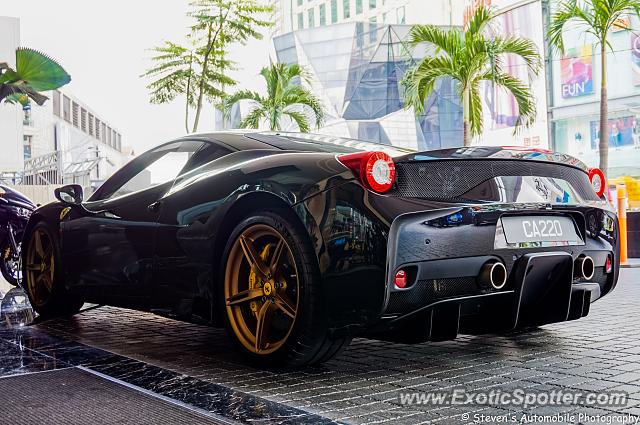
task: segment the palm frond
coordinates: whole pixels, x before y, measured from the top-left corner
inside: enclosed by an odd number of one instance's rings
[[[242,128],[251,128],[258,129],[261,121],[267,118],[267,115],[265,109],[261,107],[256,107],[240,122],[239,126]]]
[[[480,5],[475,11],[468,24],[467,29],[467,33],[473,36],[482,34],[486,27],[490,24],[491,20],[495,17],[494,11],[489,7],[482,5]]]
[[[512,36],[507,38],[498,37],[491,40],[487,43],[491,54],[495,57],[506,54],[513,54],[518,56],[524,60],[530,73],[536,75],[542,68],[542,61],[536,45],[531,39]]]
[[[522,126],[527,127],[535,122],[537,112],[536,109],[535,99],[531,92],[530,87],[515,77],[507,73],[489,73],[479,78],[490,81],[512,94],[518,106],[519,115],[516,121],[514,131],[516,131]]]
[[[420,61],[415,67],[408,71],[403,80],[403,84],[405,88],[405,101],[408,107],[413,107],[417,114],[424,112],[424,105],[426,100],[433,91],[436,83],[438,79],[447,76],[456,78],[459,77],[451,58],[440,56],[434,57],[427,57]]]
[[[479,81],[474,81],[469,88],[470,92],[469,105],[469,119],[470,127],[472,135],[478,135],[482,134],[483,129],[484,125],[482,113],[482,101],[480,96],[479,85]]]
[[[456,57],[463,45],[461,33],[456,29],[446,30],[434,25],[415,25],[412,29],[409,38],[410,44],[415,45],[425,43],[433,45],[437,49],[436,53],[444,52],[451,57]]]
[[[300,132],[305,133],[310,132],[309,124],[308,120],[304,113],[298,111],[288,110],[284,110],[283,114],[290,117],[296,123],[298,127]]]
[[[71,82],[71,77],[59,63],[45,54],[33,49],[25,48],[18,48],[16,51],[16,66],[15,71],[21,81],[25,81],[33,91],[43,91],[54,90]]]

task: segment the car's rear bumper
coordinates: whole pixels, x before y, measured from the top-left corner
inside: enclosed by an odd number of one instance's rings
[[[495,205],[475,206],[445,209],[399,216],[392,224],[389,235],[384,301],[380,322],[371,330],[392,335],[401,340],[437,340],[454,338],[458,332],[472,333],[514,329],[520,327],[577,319],[588,314],[590,303],[611,291],[616,284],[619,265],[617,219],[611,211],[595,205],[579,206]],[[572,216],[584,240],[584,245],[509,248],[500,243],[497,227],[503,214],[539,215],[558,214]],[[479,284],[478,277],[484,264],[490,261],[498,261],[504,264],[508,272],[507,284],[502,288],[496,289]],[[581,256],[592,257],[595,265],[595,275],[588,280],[574,276],[574,261]],[[399,269],[410,270],[409,287],[401,289],[394,285],[394,276]],[[613,270],[606,274],[605,265],[608,255],[613,261]]]

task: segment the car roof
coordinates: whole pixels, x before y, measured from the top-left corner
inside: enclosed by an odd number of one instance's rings
[[[360,140],[308,133],[278,132],[246,132],[228,131],[189,136],[193,137],[202,137],[218,141],[240,150],[257,149],[274,149],[301,152],[334,153],[350,153],[362,151],[383,151],[392,156],[400,156],[415,152],[414,150]]]

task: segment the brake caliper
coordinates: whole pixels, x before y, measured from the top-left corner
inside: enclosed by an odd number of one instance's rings
[[[249,276],[249,290],[259,287],[263,285],[262,279],[258,277],[254,270],[251,270]],[[269,257],[270,249],[273,244],[267,244],[260,253],[260,257],[264,263]],[[259,306],[258,301],[250,301],[249,305],[253,315],[257,317]]]
[[[8,246],[5,249],[4,253],[3,251],[3,259],[6,260],[10,259],[11,257],[11,248],[12,247]]]

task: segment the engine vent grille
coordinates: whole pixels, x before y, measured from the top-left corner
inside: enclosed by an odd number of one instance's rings
[[[460,277],[454,278],[418,280],[410,289],[403,291],[391,292],[386,314],[399,314],[406,313],[439,300],[448,298],[478,294],[480,290],[477,285],[475,277]]]
[[[576,168],[560,164],[531,161],[515,160],[488,160],[439,160],[420,162],[404,162],[396,163],[396,183],[394,187],[388,194],[392,196],[421,198],[439,200],[465,199],[465,194],[484,182],[496,177],[507,176],[534,176],[556,178],[567,181],[584,200],[599,200],[591,186],[587,174]]]

